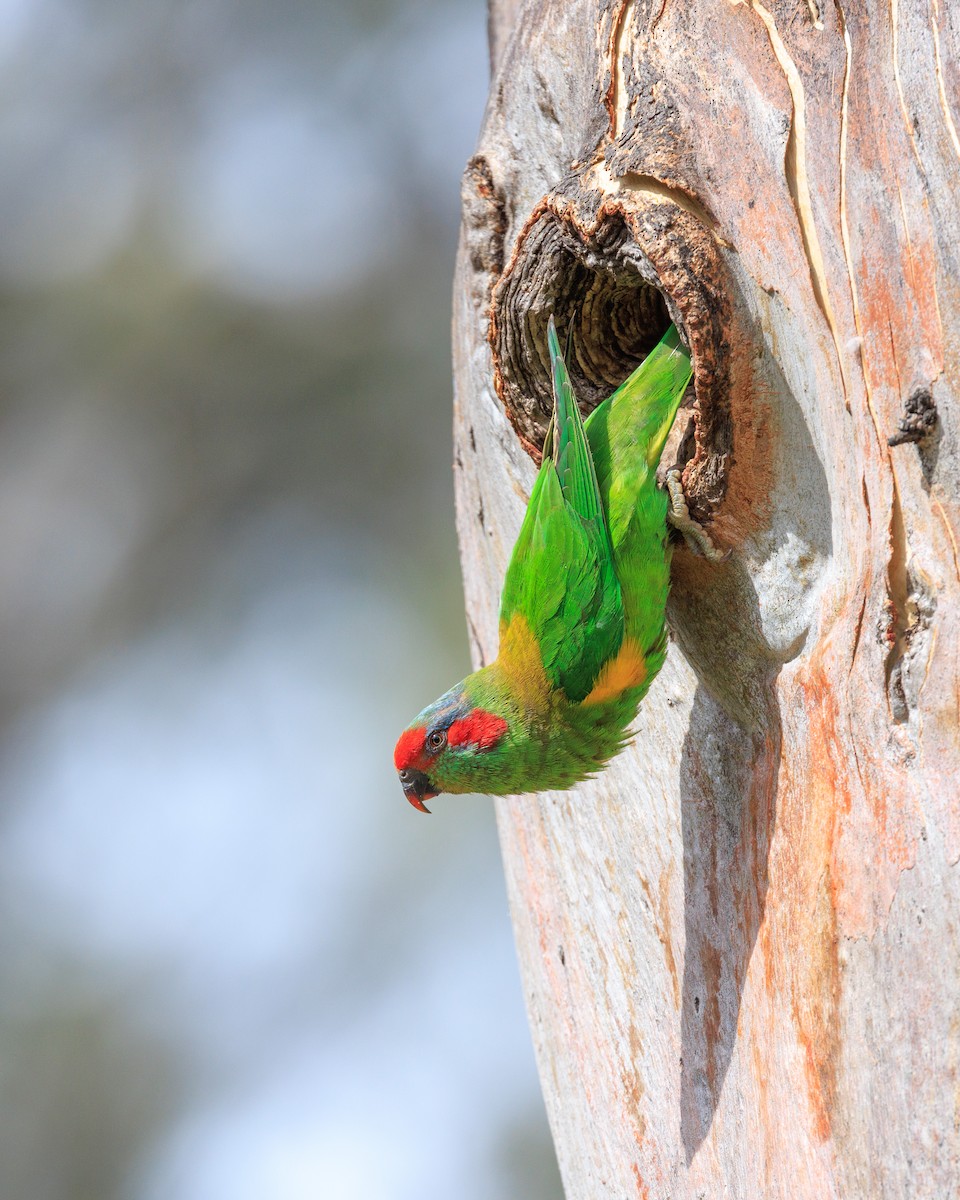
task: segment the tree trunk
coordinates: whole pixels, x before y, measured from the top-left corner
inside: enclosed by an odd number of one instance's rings
[[[494,80],[477,154],[467,168],[454,323],[458,518],[476,662],[495,655],[499,586],[532,482],[549,405],[546,317],[572,333],[572,380],[586,411],[613,390],[674,318],[694,351],[696,399],[679,453],[691,508],[731,556],[718,567],[677,549],[669,616],[675,644],[637,719],[635,741],[596,782],[567,793],[498,800],[497,817],[533,1037],[568,1200],[605,1197],[908,1198],[955,1196],[960,1178],[960,977],[958,970],[960,539],[957,376],[960,347],[960,7],[951,0],[864,0],[844,6],[819,0],[492,0]]]

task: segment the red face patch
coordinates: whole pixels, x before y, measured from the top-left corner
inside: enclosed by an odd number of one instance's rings
[[[396,745],[394,756],[395,767],[398,771],[409,769],[414,766],[423,755],[426,732],[426,728],[416,727],[407,730],[401,735]]]
[[[507,731],[509,725],[503,718],[481,709],[474,709],[468,716],[453,723],[448,730],[448,743],[452,746],[464,744],[474,744],[481,750],[487,750],[496,745]]]

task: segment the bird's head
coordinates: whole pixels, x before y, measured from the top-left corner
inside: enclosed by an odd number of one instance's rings
[[[411,804],[421,811],[429,812],[424,802],[441,793],[497,792],[511,738],[511,725],[508,717],[492,710],[499,706],[482,704],[471,699],[467,681],[458,685],[421,713],[399,738],[394,753],[394,761],[404,793]]]

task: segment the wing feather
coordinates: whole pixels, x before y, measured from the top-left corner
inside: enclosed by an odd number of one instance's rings
[[[544,459],[507,572],[501,607],[501,625],[508,624],[516,614],[522,616],[536,639],[548,679],[574,702],[585,698],[604,665],[618,650],[623,638],[624,622],[622,596],[613,563],[611,542],[589,445],[551,317],[548,329],[555,402],[551,456]]]

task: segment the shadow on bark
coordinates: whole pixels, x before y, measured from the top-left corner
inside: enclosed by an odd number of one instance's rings
[[[697,689],[681,762],[681,788],[686,940],[682,993],[681,1132],[688,1165],[710,1129],[735,1044],[743,983],[762,919],[768,883],[768,854],[773,831],[781,745],[780,713],[774,695],[774,673],[764,682],[769,701],[766,725],[749,732],[724,711],[702,685]]]
[[[736,557],[714,570],[687,555],[675,558],[675,588],[670,600],[671,622],[677,640],[699,677],[681,759],[680,788],[684,857],[685,947],[681,1024],[681,1132],[688,1165],[709,1132],[736,1043],[742,991],[763,916],[768,884],[768,857],[774,830],[783,733],[776,681],[783,665],[802,651],[817,589],[832,557],[831,506],[825,473],[800,409],[775,361],[765,360],[768,394],[776,399],[768,460],[782,497],[789,494],[791,505],[776,502],[765,542],[767,555],[785,555],[779,593],[760,599],[746,565]]]

